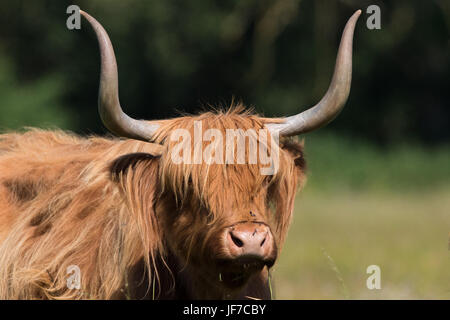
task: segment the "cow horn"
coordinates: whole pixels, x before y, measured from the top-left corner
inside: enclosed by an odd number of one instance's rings
[[[268,123],[267,126],[271,131],[278,131],[279,135],[284,136],[292,136],[311,131],[321,127],[333,120],[344,107],[350,91],[352,71],[352,49],[353,35],[356,23],[361,13],[361,10],[357,10],[348,21],[343,32],[338,52],[333,76],[329,87],[326,93],[320,101],[314,106],[298,114],[285,118],[282,123]]]
[[[137,120],[130,117],[123,112],[119,102],[118,83],[118,76],[117,65],[113,48],[111,42],[107,33],[98,21],[84,11],[80,10],[80,12],[88,21],[94,30],[99,44],[101,61],[101,67],[99,88],[98,107],[100,116],[104,125],[113,133],[119,136],[146,141],[150,141],[153,135],[159,127],[159,124],[149,121]]]

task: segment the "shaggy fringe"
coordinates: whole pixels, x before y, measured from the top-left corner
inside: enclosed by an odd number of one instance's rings
[[[278,171],[272,176],[261,175],[260,168],[269,166],[258,164],[209,164],[204,161],[200,164],[175,164],[167,151],[162,155],[159,164],[159,176],[162,190],[173,190],[180,206],[187,205],[182,202],[188,199],[199,200],[209,213],[208,225],[218,224],[222,225],[223,213],[233,207],[238,208],[250,205],[250,200],[258,196],[257,192],[264,190],[265,185],[270,193],[268,197],[274,209],[273,216],[276,228],[275,233],[278,243],[281,247],[290,224],[297,187],[305,182],[304,165],[297,166],[296,158],[303,159],[303,145],[290,139],[281,140],[279,145],[287,147],[279,149]],[[279,119],[265,119],[253,114],[239,102],[227,110],[218,109],[213,112],[206,112],[199,115],[186,116],[174,119],[164,123],[157,133],[155,142],[166,145],[167,150],[172,150],[180,141],[169,141],[168,138],[173,130],[181,128],[188,130],[192,138],[194,134],[194,121],[201,121],[203,133],[210,128],[219,129],[225,139],[227,129],[255,130],[264,129],[267,122],[279,122]],[[273,152],[270,135],[265,146],[269,154]],[[190,141],[188,150],[192,150],[191,159],[195,148],[194,141]],[[257,143],[264,143],[253,135],[250,139]],[[211,142],[203,142],[202,151],[206,148]],[[244,158],[249,158],[248,142]],[[214,144],[215,153],[221,147]],[[225,144],[221,154],[226,155]],[[199,206],[195,204],[188,204],[194,208]]]

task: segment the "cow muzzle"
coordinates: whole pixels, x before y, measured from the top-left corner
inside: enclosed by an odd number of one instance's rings
[[[269,228],[265,224],[250,222],[240,223],[228,228],[226,238],[226,245],[231,255],[234,259],[259,262],[257,261],[268,262],[273,259],[271,258],[274,245],[273,237]]]
[[[221,269],[221,280],[229,287],[238,287],[244,284],[248,280],[250,276],[260,271],[266,266],[269,268],[274,264],[277,254],[277,248],[272,234],[269,227],[263,223],[257,222],[241,222],[225,229],[224,244],[228,257],[220,261]]]

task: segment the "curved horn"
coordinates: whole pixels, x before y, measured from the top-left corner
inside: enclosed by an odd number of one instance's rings
[[[319,103],[312,107],[296,115],[285,118],[282,123],[268,123],[266,126],[273,131],[278,131],[281,136],[292,136],[311,131],[324,126],[335,118],[343,108],[348,97],[350,91],[352,71],[352,49],[353,35],[356,23],[361,13],[361,10],[357,10],[348,21],[343,32],[338,52],[333,76],[329,87],[326,93]]]
[[[118,88],[118,77],[117,66],[114,51],[111,42],[107,33],[98,21],[84,11],[80,10],[80,12],[90,24],[94,30],[99,44],[101,61],[101,67],[99,88],[98,107],[100,116],[104,125],[113,133],[119,136],[146,141],[150,141],[154,133],[160,126],[155,123],[134,119],[125,114],[120,106]]]

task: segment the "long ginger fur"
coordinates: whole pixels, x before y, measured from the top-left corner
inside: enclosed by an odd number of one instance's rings
[[[176,128],[192,129],[194,120],[202,121],[204,129],[217,128],[223,132],[228,128],[256,129],[263,128],[266,120],[236,107],[227,112],[211,112],[164,121],[156,135],[154,143],[105,137],[80,137],[66,132],[30,129],[23,133],[7,133],[0,136],[0,299],[110,299],[128,297],[127,288],[131,270],[139,261],[143,261],[146,277],[142,276],[149,289],[158,280],[161,265],[171,273],[176,272],[167,260],[169,254],[175,255],[184,265],[192,262],[196,269],[208,269],[208,264],[204,263],[205,250],[219,250],[215,235],[217,230],[243,217],[239,210],[254,207],[270,226],[280,249],[285,239],[291,219],[296,189],[305,182],[302,144],[288,140],[280,142],[279,171],[270,177],[260,175],[259,164],[229,165],[208,164],[176,165],[170,160],[170,151],[174,144],[169,135]],[[67,267],[77,265],[81,271],[81,289],[77,290],[67,288]],[[216,291],[212,294],[206,298],[217,298]],[[184,210],[189,214],[176,214]]]

